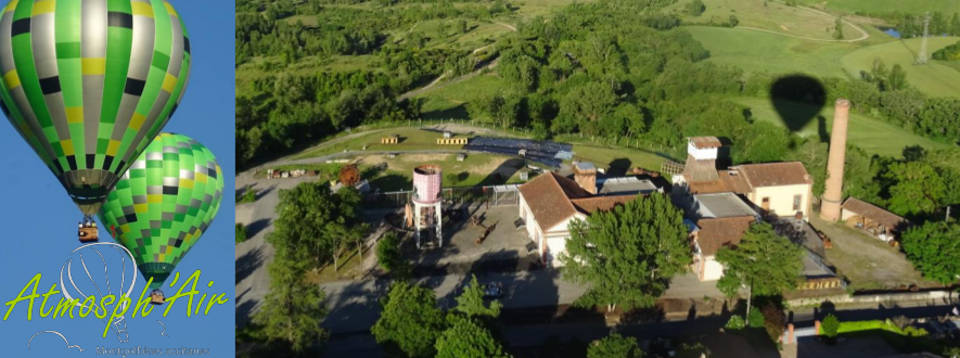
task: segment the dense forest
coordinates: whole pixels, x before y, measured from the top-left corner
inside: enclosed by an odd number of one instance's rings
[[[574,3],[550,14],[517,24],[518,31],[501,36],[478,55],[447,40],[499,16],[508,15],[517,8],[506,1],[381,1],[311,0],[298,3],[239,0],[237,7],[237,63],[238,69],[237,116],[237,150],[241,168],[266,157],[285,154],[330,134],[366,123],[420,119],[422,104],[417,99],[397,100],[401,93],[422,86],[443,74],[456,76],[474,70],[482,62],[497,58],[496,74],[510,84],[464,106],[470,120],[484,125],[527,130],[539,139],[573,135],[656,144],[679,156],[686,136],[716,135],[731,143],[732,163],[802,159],[820,180],[827,146],[823,138],[801,138],[778,125],[753,119],[750,109],[725,99],[734,96],[768,97],[771,88],[784,75],[750,72],[705,61],[711,54],[681,27],[676,16],[659,11],[677,0],[607,0],[588,3]],[[909,87],[902,67],[888,67],[879,59],[870,71],[864,71],[856,78],[814,78],[823,88],[814,105],[830,104],[837,97],[850,98],[856,111],[878,117],[923,136],[951,144],[960,141],[960,99],[931,98]],[[954,176],[951,166],[915,157],[900,159],[870,157],[853,147],[848,168],[855,183],[846,187],[848,193],[879,204],[895,200],[889,189],[897,184],[891,170],[897,165],[930,165],[939,177]],[[416,25],[429,19],[445,19],[438,28],[423,28]],[[812,101],[802,95],[784,100]],[[946,29],[955,21],[942,20]],[[947,205],[945,198],[934,206]]]

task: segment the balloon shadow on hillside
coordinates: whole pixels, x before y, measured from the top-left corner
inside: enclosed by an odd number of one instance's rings
[[[795,74],[779,78],[771,85],[769,94],[772,104],[786,127],[792,132],[799,132],[813,119],[819,114],[826,102],[826,92],[821,82],[812,77],[800,74]]]

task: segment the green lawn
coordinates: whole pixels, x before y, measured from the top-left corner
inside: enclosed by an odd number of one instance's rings
[[[888,13],[897,12],[901,13],[922,14],[927,11],[938,11],[950,14],[960,11],[960,0],[801,0],[801,2],[809,6],[824,7],[829,10],[833,10],[850,13]]]
[[[888,69],[895,64],[900,64],[907,73],[907,80],[910,85],[931,96],[945,96],[960,97],[960,71],[934,60],[924,65],[915,65],[915,59],[921,45],[921,39],[907,39],[867,47],[852,52],[841,59],[842,66],[848,73],[857,74],[871,69],[875,59],[881,59],[886,65]],[[930,54],[939,49],[958,41],[958,37],[934,37],[928,39],[928,50]]]
[[[851,113],[848,131],[848,143],[853,144],[863,149],[870,154],[878,154],[886,156],[900,157],[904,146],[921,145],[929,150],[947,148],[951,146],[950,145],[925,138],[909,132],[904,129],[875,118],[857,113]],[[777,124],[784,125],[784,120],[770,100],[758,98],[734,98],[733,101],[750,107],[753,117],[759,120],[769,121]],[[797,133],[802,136],[817,136],[819,132],[818,120],[814,117]],[[825,119],[825,130],[828,134],[832,128],[833,112],[832,103],[823,107],[818,115]],[[789,111],[793,108],[798,112],[809,112],[809,105],[798,103],[785,103],[782,107]]]
[[[298,159],[321,156],[346,151],[362,151],[364,146],[367,145],[367,151],[419,150],[437,149],[450,150],[460,150],[462,145],[436,145],[436,138],[442,138],[442,133],[407,127],[397,127],[378,130],[373,130],[356,137],[345,140],[339,140],[329,141],[304,151],[291,157],[291,159]],[[401,141],[397,144],[380,144],[380,138],[390,135],[398,135]]]
[[[859,47],[857,44],[829,42],[820,42],[797,39],[775,34],[744,29],[701,26],[689,26],[684,28],[709,51],[712,56],[707,60],[716,63],[740,67],[749,72],[758,72],[763,71],[776,74],[804,73],[811,75],[834,77],[846,77],[839,60],[846,54]]]
[[[584,161],[589,161],[601,168],[609,168],[614,161],[626,159],[630,163],[626,165],[630,168],[639,167],[656,171],[660,170],[662,164],[665,160],[664,158],[652,153],[627,148],[617,147],[609,147],[591,144],[575,143],[573,146],[574,158]]]

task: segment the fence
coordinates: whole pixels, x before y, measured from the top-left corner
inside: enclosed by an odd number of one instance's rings
[[[513,184],[511,185],[485,186],[455,187],[441,188],[441,195],[444,206],[448,206],[476,202],[483,202],[495,206],[518,205],[519,201],[519,185]],[[401,191],[381,192],[368,194],[364,199],[364,206],[384,208],[399,208],[405,206],[409,201],[413,192],[412,190],[403,190]]]

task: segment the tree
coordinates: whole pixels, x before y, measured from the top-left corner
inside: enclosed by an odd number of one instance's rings
[[[464,289],[462,293],[456,298],[457,306],[453,309],[464,314],[470,318],[478,318],[494,319],[499,316],[502,306],[498,300],[493,300],[488,306],[484,302],[484,294],[482,286],[479,283],[475,274],[473,274],[469,283]]]
[[[738,19],[735,15],[731,14],[729,17],[729,19],[728,23],[729,27],[735,27],[739,24],[739,20]]]
[[[602,82],[594,81],[577,87],[569,92],[566,96],[562,97],[560,104],[560,117],[569,119],[578,124],[597,121],[612,111],[617,101],[617,97],[610,85]]]
[[[890,197],[888,203],[888,210],[901,215],[919,215],[932,214],[943,205],[947,190],[943,179],[934,166],[925,161],[899,162],[890,166],[884,175],[885,178],[893,183],[888,190]]]
[[[906,73],[900,65],[901,64],[894,64],[888,77],[887,81],[890,90],[901,90],[907,87]]]
[[[401,241],[399,237],[396,233],[391,231],[384,234],[377,244],[377,259],[379,264],[386,272],[394,274],[397,277],[407,277],[411,269],[409,262],[403,256],[401,249]]]
[[[729,296],[735,296],[741,287],[748,288],[747,305],[745,318],[749,316],[751,298],[755,295],[762,296],[780,295],[783,291],[795,288],[802,281],[803,261],[803,249],[791,242],[786,238],[777,234],[769,223],[760,222],[752,225],[744,235],[740,243],[733,248],[727,247],[721,248],[716,255],[716,259],[724,265],[724,274],[717,283],[717,288]]]
[[[945,284],[956,282],[960,277],[960,240],[956,239],[960,236],[960,225],[956,222],[947,222],[943,221],[937,222],[929,221],[920,226],[912,227],[901,236],[902,247],[908,258],[919,271],[927,278]]]
[[[587,350],[587,358],[640,358],[644,356],[644,352],[640,348],[635,337],[624,337],[617,333],[612,333],[606,337],[592,342]]]
[[[830,313],[822,320],[820,328],[821,334],[827,337],[831,341],[837,337],[839,328],[839,320],[834,314]]]
[[[295,355],[308,355],[311,346],[322,344],[328,337],[328,333],[320,326],[326,314],[326,309],[324,305],[324,293],[320,287],[303,279],[304,269],[297,269],[289,260],[278,255],[270,265],[271,288],[262,305],[253,318],[255,324],[263,325],[262,332],[271,342],[282,342],[279,347],[288,347]]]
[[[837,17],[835,20],[835,27],[833,35],[834,40],[835,39],[843,39],[844,35],[842,30],[843,26],[843,22],[842,17]]]
[[[573,281],[591,285],[586,293],[574,303],[581,306],[605,304],[610,312],[619,304],[626,310],[641,307],[651,307],[668,286],[670,278],[675,274],[684,271],[691,260],[686,228],[683,222],[683,214],[664,194],[653,193],[606,211],[597,211],[587,217],[586,221],[573,221],[570,226],[571,236],[566,245],[567,253],[559,255],[563,266],[563,275]]]
[[[436,307],[435,293],[430,289],[400,281],[393,284],[386,298],[381,301],[382,309],[381,316],[371,328],[371,332],[377,341],[388,353],[403,355],[407,357],[433,357],[435,353],[434,343],[446,327],[444,319],[444,313]]]
[[[436,358],[502,358],[511,356],[503,351],[503,347],[483,325],[471,318],[458,315],[450,315],[448,319],[451,325],[435,340]]]
[[[693,0],[685,5],[685,10],[688,15],[693,16],[699,16],[705,11],[706,7],[702,0]]]
[[[335,266],[338,250],[350,239],[358,239],[365,229],[360,219],[358,210],[360,199],[358,192],[352,188],[344,188],[333,194],[326,182],[305,182],[291,189],[279,191],[280,201],[276,209],[278,216],[274,224],[275,229],[266,240],[274,246],[277,255],[309,267],[322,267],[332,260]]]

